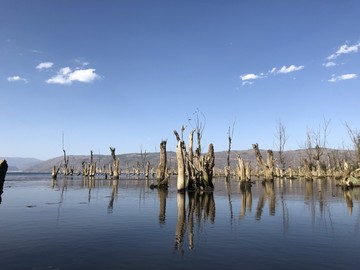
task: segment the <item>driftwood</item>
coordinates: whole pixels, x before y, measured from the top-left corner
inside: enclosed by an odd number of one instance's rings
[[[3,192],[3,187],[5,179],[6,173],[7,173],[8,165],[6,160],[0,160],[0,196]]]

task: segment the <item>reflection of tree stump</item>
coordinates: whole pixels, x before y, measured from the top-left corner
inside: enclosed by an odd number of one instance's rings
[[[6,173],[7,173],[8,165],[6,160],[0,160],[0,194],[4,193],[3,192],[3,187],[5,179]]]

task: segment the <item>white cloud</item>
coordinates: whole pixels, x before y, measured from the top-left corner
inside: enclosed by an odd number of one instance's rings
[[[48,69],[52,67],[54,63],[50,62],[43,62],[39,64],[36,66],[36,69],[40,69],[38,70],[44,69]]]
[[[332,75],[332,78],[327,81],[331,82],[336,82],[344,80],[355,79],[357,78],[357,74],[345,74],[338,76]]]
[[[240,78],[242,81],[242,85],[251,85],[255,82],[252,81],[258,79],[266,78],[266,75],[264,73],[260,73],[260,75],[258,75],[250,73],[251,74],[245,74],[240,76]]]
[[[299,66],[291,65],[288,67],[284,66],[279,70],[276,72],[282,74],[286,74],[288,73],[297,71],[303,69],[304,67],[303,65]],[[273,70],[275,71],[274,68]]]
[[[95,73],[95,69],[79,69],[72,71],[69,67],[65,67],[60,69],[56,75],[47,80],[46,79],[46,83],[51,84],[56,84],[71,85],[73,81],[77,81],[87,83],[93,82],[95,80],[100,78],[100,76],[99,75]]]
[[[333,67],[337,65],[335,62],[330,61],[328,62],[323,64],[323,66],[328,67]]]
[[[274,66],[269,72],[272,74],[276,72],[276,70],[277,70]]]
[[[11,76],[13,77],[9,77],[6,79],[10,82],[22,81],[26,83],[28,82],[27,79],[23,78],[19,76]]]
[[[354,53],[358,52],[358,51],[360,47],[360,42],[354,45],[350,46],[349,46],[346,44],[342,45],[335,53],[327,57],[328,60],[333,60],[337,58],[339,56],[343,54]]]
[[[251,74],[244,74],[246,75],[241,75],[240,77],[242,81],[249,80],[259,79],[260,77],[259,75]]]
[[[261,79],[266,78],[271,74],[275,75],[278,74],[285,74],[297,71],[303,69],[304,67],[303,65],[297,66],[293,65],[287,66],[289,67],[283,66],[283,67],[279,69],[275,67],[268,71],[266,73],[262,72],[257,75],[252,73],[240,75],[240,79],[242,80],[242,85],[251,84],[255,83],[252,81],[256,79]]]
[[[95,73],[95,69],[82,69],[84,70],[79,69],[81,70],[76,70],[73,72],[69,74],[69,79],[72,81],[76,81],[88,83],[93,81],[100,77]]]

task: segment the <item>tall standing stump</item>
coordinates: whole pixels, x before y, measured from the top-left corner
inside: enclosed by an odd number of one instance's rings
[[[3,187],[5,179],[6,173],[7,173],[8,165],[6,160],[0,160],[0,196],[3,192]]]

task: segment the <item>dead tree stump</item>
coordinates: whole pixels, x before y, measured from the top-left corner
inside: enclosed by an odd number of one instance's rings
[[[8,165],[6,160],[0,160],[0,196],[3,192],[3,187],[5,179],[6,173],[7,173]]]
[[[174,129],[174,133],[176,137],[177,141],[176,153],[177,159],[177,165],[178,169],[177,170],[177,191],[179,192],[183,192],[187,187],[186,170],[187,161],[186,158],[186,150],[184,141],[180,139],[179,135],[178,134]]]
[[[243,159],[240,155],[239,153],[237,157],[238,161],[238,165],[237,169],[238,169],[237,171],[238,177],[240,181],[245,181],[246,179],[246,175],[245,164]]]
[[[263,171],[263,175],[265,180],[267,180],[272,181],[274,178],[274,167],[273,152],[272,150],[268,150],[267,153],[267,161],[265,162],[262,156],[258,147],[258,143],[252,145],[252,146],[255,152],[256,158]]]
[[[160,158],[159,163],[157,169],[157,182],[159,187],[167,187],[167,181],[168,181],[166,173],[167,165],[166,143],[168,142],[163,140],[160,144]]]
[[[214,149],[213,144],[210,144],[209,147],[208,152],[205,156],[201,156],[200,160],[201,172],[202,175],[201,180],[201,186],[206,190],[211,190],[211,192],[214,188],[214,186],[212,181],[213,175],[213,169],[215,164],[215,160]]]
[[[120,159],[116,158],[115,150],[115,146],[114,148],[110,147],[111,153],[111,155],[113,159],[113,169],[112,176],[113,174],[113,179],[119,179],[120,170],[119,169],[119,160]]]

